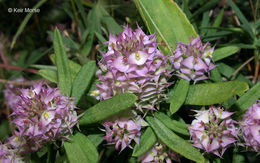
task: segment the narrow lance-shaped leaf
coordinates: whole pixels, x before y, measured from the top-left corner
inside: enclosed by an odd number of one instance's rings
[[[162,41],[166,44],[167,48],[163,48],[165,52],[166,51],[171,52],[171,48],[176,48],[178,42],[181,41],[185,43],[188,43],[191,36],[197,37],[197,35],[193,27],[190,23],[185,15],[175,2],[171,0],[134,0],[135,3],[144,21],[150,32],[151,33],[156,33],[158,36],[158,41]]]
[[[105,119],[117,114],[128,109],[132,107],[136,101],[137,97],[133,94],[129,93],[124,93],[126,94],[120,94],[113,97],[109,99],[102,101],[85,111],[84,115],[82,117],[79,122],[80,125],[86,125],[98,122]]]
[[[189,81],[188,81],[184,79],[180,79],[178,83],[176,84],[174,88],[174,92],[172,97],[170,97],[170,113],[173,114],[178,111],[184,102],[189,89]]]
[[[213,53],[213,58],[215,62],[225,58],[234,54],[238,52],[240,49],[238,46],[228,46],[226,47],[220,48],[215,50]]]
[[[238,81],[231,81],[227,82],[214,83],[206,84],[201,84],[191,85],[186,99],[185,102],[186,105],[207,105],[218,104],[223,102],[235,95],[241,94],[247,90],[248,90],[248,84],[244,82]]]
[[[75,101],[74,101],[76,106],[81,97],[84,93],[85,91],[89,86],[91,82],[91,80],[95,73],[96,68],[95,61],[90,61],[83,65],[81,69],[77,75],[73,83],[72,92],[72,97],[74,97]]]
[[[238,17],[243,24],[247,31],[250,35],[253,40],[255,37],[251,27],[248,21],[237,6],[235,4],[232,0],[228,0],[228,2],[232,8],[235,12]]]
[[[88,137],[80,133],[78,133],[69,139],[71,139],[71,140],[64,143],[64,145],[66,152],[68,160],[72,163],[97,163],[99,158],[98,156],[98,152],[96,148],[88,138]]]
[[[146,119],[149,124],[152,128],[160,140],[170,148],[174,151],[187,158],[196,162],[204,162],[204,158],[200,152],[195,148],[187,141],[178,136],[164,125],[161,121],[156,118],[148,117]]]
[[[71,91],[72,83],[71,78],[71,74],[70,70],[67,56],[61,37],[61,35],[58,29],[56,27],[54,34],[53,45],[54,43],[54,50],[55,54],[56,62],[58,73],[58,84],[60,89],[62,93],[68,96],[70,95]]]
[[[172,119],[168,116],[163,113],[159,112],[157,113],[155,113],[155,117],[160,120],[163,124],[173,131],[180,134],[184,135],[189,136],[189,134],[188,129],[186,125],[182,123]]]
[[[257,102],[256,101],[260,98],[260,82],[258,83],[254,86],[246,93],[237,100],[235,104],[231,106],[230,110],[233,111],[235,111],[235,115],[238,116],[244,113],[245,111],[246,113],[247,108],[253,104]]]
[[[138,157],[144,154],[157,142],[157,138],[155,134],[151,128],[149,126],[141,136],[140,141],[140,143],[135,145],[134,150],[132,156]]]

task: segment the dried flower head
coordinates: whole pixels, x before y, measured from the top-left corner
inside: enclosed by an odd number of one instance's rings
[[[27,89],[20,89],[21,95],[17,102],[12,114],[11,115],[13,118],[13,122],[17,129],[16,133],[13,138],[11,144],[15,144],[19,143],[24,142],[25,149],[29,151],[35,151],[42,147],[45,143],[50,142],[54,142],[57,140],[66,140],[71,133],[72,135],[72,127],[78,123],[78,119],[76,111],[73,109],[75,108],[73,99],[60,94],[60,90],[57,88],[52,88],[48,86],[41,84],[37,84],[32,87]]]
[[[251,105],[248,109],[248,110],[245,114],[241,123],[242,133],[243,131],[243,137],[245,141],[245,145],[248,147],[253,149],[254,151],[259,153],[260,151],[260,100],[255,104]]]
[[[138,96],[138,102],[136,103],[137,109],[142,110],[144,108],[152,110],[155,110],[160,102],[166,97],[164,90],[171,84],[167,82],[170,76],[170,70],[167,69],[167,57],[162,54],[157,48],[156,38],[154,34],[152,35],[147,35],[142,31],[140,27],[134,31],[128,26],[126,26],[123,32],[118,35],[119,36],[110,35],[109,41],[107,42],[108,46],[108,50],[106,53],[102,53],[103,57],[99,64],[101,69],[104,73],[104,75],[99,74],[99,78],[101,83],[97,85],[99,89],[99,92],[101,100],[110,98],[115,95],[120,93],[129,92],[133,93]]]
[[[213,153],[218,156],[221,157],[227,148],[232,144],[237,141],[237,132],[236,128],[234,124],[238,122],[232,120],[230,116],[234,113],[222,110],[219,106],[218,108],[211,106],[208,110],[198,111],[194,111],[198,113],[195,116],[196,119],[192,121],[192,123],[189,129],[193,144],[196,147],[204,150],[208,153]]]
[[[174,54],[170,59],[176,74],[178,76],[189,81],[192,80],[196,82],[200,80],[204,80],[208,78],[206,74],[209,74],[209,71],[215,68],[215,63],[214,65],[212,54],[214,50],[214,47],[210,49],[210,44],[207,42],[204,46],[202,43],[200,37],[196,38],[191,38],[190,42],[187,44],[180,42],[178,44]]]
[[[160,143],[156,143],[151,149],[142,156],[139,158],[140,162],[145,163],[162,163],[166,162],[167,163],[171,163],[172,161],[172,160],[180,162],[179,161],[179,155],[170,149],[165,145]]]

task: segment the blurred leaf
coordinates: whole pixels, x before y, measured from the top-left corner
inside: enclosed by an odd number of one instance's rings
[[[0,135],[0,139],[7,138],[10,133],[11,135],[11,129],[10,131],[8,120],[3,120],[2,122],[1,120],[0,127],[0,132],[1,130]]]
[[[214,69],[210,71],[210,79],[216,82],[222,82],[222,78],[220,73],[218,69],[216,68],[214,68]]]
[[[189,81],[188,81],[184,79],[180,79],[178,83],[176,84],[175,84],[173,96],[170,97],[170,113],[173,114],[178,111],[184,102],[189,89]]]
[[[101,21],[105,24],[108,29],[110,33],[115,34],[117,34],[123,30],[121,26],[116,22],[114,18],[110,16],[108,12],[100,5],[99,7],[99,11],[103,14],[102,15]]]
[[[104,135],[102,134],[92,134],[87,136],[90,141],[91,141],[94,146],[95,144],[95,147],[98,147],[99,144],[102,143],[103,139],[104,141]]]
[[[228,82],[213,83],[205,84],[201,84],[191,85],[185,102],[186,105],[207,105],[218,104],[223,102],[235,95],[236,95],[240,94],[248,90],[248,84],[244,82],[238,81],[230,81]]]
[[[195,11],[190,19],[192,19],[202,13],[208,10],[209,10],[218,3],[219,3],[219,0],[211,0],[209,1],[198,9],[198,10]]]
[[[189,136],[189,134],[188,129],[186,124],[184,124],[181,122],[171,119],[170,117],[163,113],[159,112],[157,113],[155,113],[155,117],[161,121],[164,125],[173,131],[183,135]]]
[[[228,46],[214,50],[213,54],[213,58],[215,62],[225,58],[232,55],[236,53],[240,50],[240,48],[236,46]]]
[[[140,140],[139,145],[137,144],[135,145],[132,156],[137,157],[138,157],[144,154],[157,142],[157,138],[155,134],[151,128],[149,127],[147,127],[147,128],[143,134],[141,136]]]
[[[256,103],[256,102],[260,97],[260,82],[257,83],[257,84],[252,87],[249,91],[239,98],[233,106],[231,106],[230,110],[235,112],[236,115],[239,116],[245,112],[248,108],[250,106],[255,103]]]
[[[222,75],[230,79],[231,80],[235,80],[247,82],[250,85],[248,86],[252,86],[253,85],[251,81],[241,74],[237,74],[237,75],[232,77],[232,75],[235,71],[235,69],[223,63],[218,63],[217,66],[217,68]]]
[[[18,28],[18,29],[13,38],[11,45],[11,49],[13,48],[15,44],[17,39],[24,29],[26,25],[34,13],[35,12],[29,12],[24,19]],[[41,0],[31,9],[38,9],[48,0]]]
[[[160,140],[165,144],[171,149],[177,153],[193,161],[198,162],[204,162],[204,158],[202,154],[194,147],[187,141],[183,139],[177,135],[165,126],[161,121],[156,118],[153,118],[148,116],[146,119],[149,124],[152,128]]]
[[[224,8],[223,8],[218,15],[213,24],[212,27],[219,27],[221,25],[223,16],[224,14]],[[208,30],[210,31],[206,34],[208,35],[212,35],[216,33],[218,31],[215,29],[213,30]]]
[[[153,1],[149,0],[134,0],[135,3],[144,21],[150,32],[151,33],[156,33],[158,36],[159,41],[163,40],[166,45],[168,49],[168,51],[164,46],[164,51],[166,51],[171,52],[173,48],[176,48],[178,42],[181,41],[188,44],[190,36],[197,37],[197,35],[193,27],[190,23],[185,15],[175,2],[168,0]]]
[[[202,27],[207,27],[209,24],[209,17],[210,19],[209,15],[209,11],[207,11],[203,13],[202,21],[201,26],[201,36],[203,36],[207,34],[208,30],[208,29]]]
[[[233,150],[233,154],[232,163],[245,163],[246,161],[245,157],[241,154],[241,152],[240,154],[236,148]]]
[[[248,21],[240,10],[232,0],[228,0],[228,2],[232,8],[235,12],[238,17],[243,24],[245,28],[253,40],[254,40],[255,37],[252,29]]]
[[[84,24],[86,28],[88,24],[87,23],[87,15],[85,11],[83,6],[82,5],[81,0],[74,0],[75,2],[81,17],[83,20],[83,22]]]
[[[74,80],[72,87],[72,95],[70,96],[74,97],[74,102],[76,106],[81,97],[84,93],[85,91],[89,86],[93,76],[94,76],[96,70],[96,66],[95,61],[90,61],[83,65],[81,69],[78,73]]]
[[[56,70],[46,69],[42,69],[40,70],[39,70],[38,74],[42,76],[44,78],[52,82],[57,83],[58,83],[57,72]]]
[[[82,55],[86,57],[87,56],[88,56],[92,48],[94,39],[95,33],[96,32],[100,34],[102,34],[101,29],[101,22],[100,20],[101,14],[98,9],[99,3],[95,5],[94,5],[92,9],[89,11],[87,19],[87,30],[85,31],[86,33],[86,38],[82,38],[84,39],[82,40],[84,44],[83,46]]]
[[[71,141],[66,141],[64,144],[64,145],[66,152],[68,158],[71,163],[97,163],[99,159],[99,157],[98,152],[96,148],[91,142],[88,138],[88,137],[80,133],[78,133],[69,139],[71,139]]]
[[[119,94],[109,99],[102,101],[85,111],[84,115],[81,118],[79,122],[80,125],[86,125],[98,122],[105,119],[117,114],[123,111],[128,109],[133,106],[135,102],[137,97],[133,94],[129,93],[125,93],[123,94]]]
[[[54,48],[55,55],[57,68],[58,74],[58,84],[60,89],[62,93],[68,96],[70,96],[72,84],[71,72],[70,71],[68,59],[64,47],[59,30],[56,27],[54,34],[53,44]]]

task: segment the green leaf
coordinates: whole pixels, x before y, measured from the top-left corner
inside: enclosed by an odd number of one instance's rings
[[[204,162],[204,158],[200,152],[187,141],[183,139],[177,135],[165,126],[161,121],[156,118],[153,118],[148,116],[146,119],[149,124],[152,128],[159,139],[171,149],[177,153],[193,161],[198,162]]]
[[[24,19],[18,28],[17,32],[16,32],[14,37],[13,38],[11,45],[11,49],[13,48],[15,44],[17,39],[23,31],[26,25],[27,24],[34,13],[35,12],[29,12]],[[33,9],[38,9],[48,0],[40,0],[34,7],[33,5]]]
[[[237,148],[234,148],[233,153],[232,163],[245,163],[246,161],[246,160],[245,156],[241,153],[239,153]]]
[[[222,82],[222,78],[220,73],[218,69],[216,68],[214,68],[214,69],[210,71],[210,79],[216,82]]]
[[[78,102],[84,93],[85,91],[89,86],[94,75],[96,70],[96,66],[95,61],[90,61],[83,65],[81,69],[78,73],[73,83],[72,92],[72,97],[74,97],[75,101],[74,100],[76,106]]]
[[[218,3],[219,3],[219,0],[213,0],[209,1],[203,5],[204,6],[199,7],[199,9],[194,12],[191,18],[192,19],[197,16],[204,12],[205,11],[209,10]]]
[[[178,83],[175,85],[174,89],[174,93],[172,97],[170,99],[170,113],[173,114],[178,111],[184,102],[189,89],[189,81],[188,81],[184,79],[180,79]]]
[[[60,89],[62,93],[68,96],[70,96],[72,84],[71,73],[70,71],[68,59],[64,47],[59,30],[56,27],[54,34],[53,45],[54,43],[54,50],[55,54],[56,62],[58,73],[58,84]]]
[[[150,32],[151,33],[155,33],[158,35],[158,39],[159,41],[163,40],[167,46],[168,50],[164,48],[165,51],[167,51],[171,52],[173,48],[176,48],[178,42],[181,41],[188,44],[190,36],[197,37],[197,35],[193,27],[190,23],[185,15],[175,2],[171,0],[134,0],[135,3],[144,21]]]
[[[232,76],[232,74],[237,70],[233,68],[228,65],[225,64],[221,62],[222,63],[217,64],[217,68],[221,74],[231,80],[235,80],[247,82],[250,85],[248,86],[252,86],[253,84],[252,82],[243,75],[241,74],[240,73],[235,76]]]
[[[8,120],[3,120],[2,122],[1,120],[0,127],[0,132],[1,130],[0,135],[0,139],[2,139],[8,137],[8,133],[9,135],[11,133],[11,129],[10,131]]]
[[[151,128],[149,127],[147,127],[147,128],[143,134],[141,136],[139,145],[137,144],[135,145],[132,156],[137,157],[138,157],[144,154],[157,142],[157,138],[155,134]]]
[[[213,54],[213,58],[215,62],[230,56],[236,53],[240,50],[240,48],[236,46],[228,46],[226,47],[225,47],[214,50]]]
[[[160,120],[163,124],[173,131],[183,135],[189,136],[189,134],[188,130],[187,125],[180,122],[172,119],[168,116],[163,113],[157,112],[159,113],[155,113],[155,117]]]
[[[56,70],[48,69],[42,69],[40,70],[39,70],[38,74],[40,75],[44,78],[52,82],[57,83],[58,83],[57,72]]]
[[[235,4],[232,0],[228,0],[228,2],[232,8],[235,12],[238,17],[243,24],[246,29],[250,35],[253,40],[255,37],[252,29],[248,21],[240,10]]]
[[[71,139],[71,141],[64,142],[64,145],[66,152],[68,158],[71,163],[97,163],[99,159],[99,157],[98,152],[96,148],[91,142],[88,138],[88,137],[80,133],[78,133],[69,139]]]
[[[254,86],[246,93],[237,100],[235,104],[231,106],[230,110],[235,112],[236,115],[239,116],[245,112],[248,108],[250,106],[255,103],[256,103],[256,102],[260,97],[260,82],[258,83]]]
[[[104,7],[100,5],[99,8],[99,10],[102,14],[102,16],[101,20],[107,27],[110,33],[115,34],[120,33],[118,32],[122,32],[123,29],[122,28],[115,20],[114,18],[110,16],[108,12],[103,8]]]
[[[235,95],[236,95],[240,94],[248,90],[248,84],[244,82],[238,81],[230,81],[228,82],[213,83],[205,84],[201,84],[191,85],[185,102],[186,105],[207,105],[218,104],[223,102]]]
[[[87,15],[83,6],[82,5],[81,0],[74,0],[74,1],[76,4],[79,11],[80,15],[83,20],[83,22],[86,28],[87,26]]]
[[[95,147],[98,147],[99,144],[102,143],[103,139],[104,141],[104,135],[102,134],[91,134],[93,135],[89,135],[87,136],[89,140],[93,143],[94,146],[95,144]]]
[[[224,14],[224,8],[223,8],[218,15],[213,24],[212,27],[219,27],[221,25],[223,16]],[[215,29],[213,30],[209,30],[209,33],[208,31],[207,35],[211,35],[216,33],[218,31]]]
[[[79,71],[80,71],[82,66],[79,64],[71,60],[67,60],[69,61],[69,66],[71,74],[72,81],[73,80],[74,80]],[[57,65],[56,62],[55,56],[56,55],[52,54],[50,56],[51,61],[56,65]]]
[[[133,106],[137,98],[134,94],[128,93],[123,93],[125,94],[120,94],[113,97],[109,99],[102,101],[85,111],[84,115],[82,117],[79,122],[80,125],[86,125],[98,122],[105,119],[117,114],[128,109]]]

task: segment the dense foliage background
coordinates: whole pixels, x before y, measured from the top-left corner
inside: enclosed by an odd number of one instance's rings
[[[57,68],[59,69],[59,61],[55,61],[53,44],[55,27],[59,29],[61,38],[72,74],[73,80],[83,65],[88,64],[88,70],[93,72],[91,76],[78,80],[76,84],[89,83],[84,87],[75,88],[74,96],[78,104],[78,114],[82,113],[89,108],[93,106],[97,107],[98,100],[89,95],[96,89],[97,78],[94,74],[98,65],[93,62],[101,59],[100,51],[106,51],[108,45],[104,44],[109,38],[109,33],[116,34],[123,31],[123,26],[128,25],[135,28],[139,25],[146,34],[155,32],[158,36],[162,52],[171,53],[169,49],[175,49],[178,41],[185,41],[189,39],[178,40],[178,31],[178,22],[183,22],[183,15],[176,14],[169,6],[164,11],[161,5],[155,10],[153,5],[143,7],[142,0],[65,0],[42,0],[38,1],[32,0],[20,0],[14,1],[0,0],[0,56],[1,60],[0,67],[0,87],[1,93],[7,84],[12,84],[16,87],[29,87],[35,82],[44,81],[55,87],[59,80],[57,76]],[[186,0],[175,0],[192,25],[205,44],[208,40],[216,49],[213,56],[217,66],[211,73],[211,78],[203,83],[215,83],[225,81],[243,81],[223,89],[227,91],[214,92],[214,90],[222,89],[223,85],[217,86],[209,94],[205,94],[204,88],[196,88],[191,82],[191,87],[200,91],[200,95],[195,93],[189,96],[198,96],[198,98],[186,100],[185,105],[180,104],[180,108],[171,108],[171,114],[177,111],[173,116],[180,117],[189,125],[193,119],[191,109],[199,109],[204,105],[218,104],[237,112],[237,118],[260,97],[259,71],[260,65],[260,37],[259,0],[253,0],[198,0],[194,1]],[[120,153],[112,146],[108,146],[103,140],[104,133],[99,130],[103,127],[98,123],[87,122],[88,117],[84,117],[88,126],[80,125],[80,132],[86,135],[98,149],[100,162],[123,162],[127,160],[135,162],[131,149],[127,149]],[[50,144],[36,153],[31,154],[31,162],[65,162],[72,156],[67,156],[64,147],[60,148]],[[207,158],[214,162],[258,162],[260,158],[253,152],[246,152],[237,147],[228,149],[222,160],[210,154]],[[0,138],[2,142],[11,135],[12,126],[9,121],[10,110],[2,92],[0,97]],[[39,13],[14,12],[16,8],[34,8],[40,9]],[[156,29],[152,24],[153,20],[149,20],[144,12],[148,9],[148,15],[151,14],[155,23],[161,23],[160,30]],[[170,115],[168,102],[163,102],[161,111]],[[170,86],[168,96],[173,98],[174,86]],[[165,34],[169,43],[161,37]],[[15,80],[23,76],[25,81]],[[190,162],[185,158],[180,159],[184,162]],[[58,85],[66,89],[66,80],[64,85]],[[52,155],[54,151],[58,151],[58,155]],[[71,152],[77,147],[71,146]],[[189,141],[189,136],[183,137]],[[248,95],[244,94],[249,88]],[[205,101],[204,96],[210,97]],[[161,29],[166,33],[161,34]],[[97,117],[96,121],[102,120]],[[81,89],[86,90],[82,93]],[[175,35],[176,37],[169,37]]]

